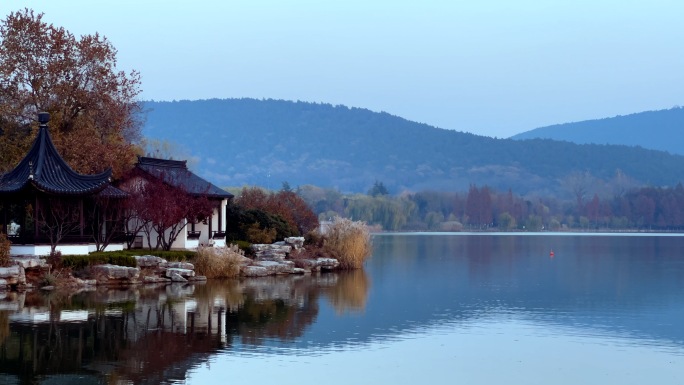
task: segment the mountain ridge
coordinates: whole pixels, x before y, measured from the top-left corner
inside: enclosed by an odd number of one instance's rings
[[[684,155],[684,136],[680,134],[684,128],[684,108],[674,107],[670,109],[648,111],[606,118],[572,122],[541,127],[511,136],[510,139],[531,139],[536,138],[545,139],[562,140],[580,144],[616,144],[640,147],[664,151],[674,154]]]
[[[470,184],[488,185],[499,190],[511,189],[518,193],[556,193],[565,178],[578,173],[587,173],[606,182],[618,174],[630,176],[638,184],[674,185],[684,179],[684,157],[647,149],[608,145],[574,144],[546,139],[515,140],[494,138],[444,129],[410,121],[384,112],[373,112],[367,109],[320,103],[298,102],[268,99],[212,99],[195,101],[145,102],[144,108],[149,111],[143,132],[146,137],[168,140],[183,145],[197,161],[196,172],[222,186],[258,185],[278,189],[285,180],[292,186],[310,184],[338,189],[344,192],[366,192],[375,181],[382,181],[392,192],[428,190],[457,191],[467,190]]]

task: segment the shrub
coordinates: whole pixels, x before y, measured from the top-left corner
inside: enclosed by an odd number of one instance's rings
[[[276,229],[272,228],[266,229],[261,229],[258,224],[259,223],[255,222],[248,226],[246,230],[247,240],[252,243],[261,244],[268,244],[272,243],[275,239],[276,235]]]
[[[349,219],[337,217],[333,221],[324,235],[325,241],[324,247],[325,251],[340,262],[340,268],[345,269],[352,269],[361,268],[364,262],[371,254],[372,250],[371,245],[370,234],[364,222],[357,221],[353,221]]]
[[[245,257],[249,257],[254,255],[254,250],[252,250],[251,245],[253,244],[249,243],[251,242],[239,240],[239,241],[232,242],[239,247],[244,253]]]
[[[247,209],[235,204],[229,204],[227,208],[227,214],[228,220],[226,226],[227,241],[244,240],[250,239],[247,232],[253,223],[258,223],[259,229],[275,229],[275,239],[282,239],[291,236],[298,236],[299,232],[296,228],[292,228],[283,218],[278,215],[269,213],[260,209]]]
[[[112,253],[92,253],[89,255],[66,255],[61,257],[61,267],[70,268],[74,270],[83,269],[93,265],[106,264],[110,264],[122,266],[135,267],[136,265],[136,261],[134,257],[130,255],[124,255],[116,254]]]
[[[197,274],[206,276],[208,278],[229,278],[238,277],[240,270],[240,263],[245,254],[236,244],[221,248],[200,246],[193,261],[194,267]]]
[[[179,261],[192,260],[195,256],[196,252],[189,250],[172,250],[168,251],[160,250],[134,249],[127,250],[114,251],[102,252],[93,252],[88,255],[92,257],[99,256],[134,256],[151,255],[163,258],[169,261]]]
[[[0,266],[9,266],[10,262],[10,255],[11,243],[7,237],[5,233],[0,233]]]

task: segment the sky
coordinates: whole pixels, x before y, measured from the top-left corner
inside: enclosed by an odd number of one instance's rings
[[[25,7],[44,13],[44,20],[78,35],[98,33],[107,37],[118,50],[118,69],[141,71],[143,100],[189,100],[219,98],[267,98],[347,105],[381,111],[433,126],[501,138],[546,125],[623,115],[650,110],[665,109],[684,104],[684,22],[684,3],[680,0],[469,0],[375,0],[328,1],[324,0],[196,0],[192,1],[122,0],[25,0],[1,0],[0,13],[3,17]]]

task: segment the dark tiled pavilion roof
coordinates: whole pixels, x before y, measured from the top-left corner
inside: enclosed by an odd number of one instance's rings
[[[187,167],[187,161],[169,160],[139,156],[136,166],[138,169],[172,186],[185,189],[188,193],[196,195],[205,195],[211,198],[230,198],[234,195],[209,182],[190,171]]]
[[[0,194],[18,193],[28,186],[33,186],[38,190],[54,194],[65,195],[87,195],[96,193],[106,188],[109,184],[112,171],[109,169],[97,175],[83,175],[76,172],[64,161],[55,148],[47,128],[47,123],[49,115],[41,113],[40,118],[41,122],[38,134],[31,148],[26,155],[14,169],[0,177]]]

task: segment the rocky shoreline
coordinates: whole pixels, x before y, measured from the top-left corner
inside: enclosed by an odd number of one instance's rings
[[[76,289],[94,287],[104,285],[130,285],[198,282],[206,281],[206,277],[196,274],[194,264],[187,262],[170,262],[160,257],[149,255],[135,256],[137,267],[131,267],[106,264],[90,266],[88,273],[89,279],[81,279],[68,272],[65,276],[54,278],[60,280],[62,286]],[[240,270],[240,277],[258,277],[293,274],[309,274],[324,271],[331,271],[339,268],[339,261],[333,258],[303,258],[304,237],[291,237],[273,244],[255,244],[251,246],[255,256],[253,259],[242,256],[239,262]],[[24,290],[38,288],[51,291],[55,287],[45,277],[52,274],[51,267],[44,258],[29,256],[11,257],[11,266],[0,268],[0,291],[13,290]]]

